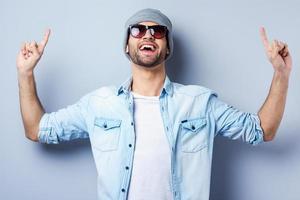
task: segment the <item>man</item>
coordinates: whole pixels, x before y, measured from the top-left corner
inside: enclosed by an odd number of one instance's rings
[[[263,43],[268,57],[274,68],[274,75],[269,94],[265,102],[257,114],[253,114],[242,112],[220,101],[215,93],[208,89],[200,86],[184,85],[171,82],[166,75],[165,68],[165,61],[171,57],[173,50],[172,25],[167,16],[155,9],[146,9],[136,12],[126,23],[125,29],[124,52],[131,62],[132,77],[119,87],[103,87],[84,96],[76,104],[52,113],[45,113],[36,93],[33,70],[43,53],[51,31],[46,32],[43,40],[38,44],[34,42],[24,44],[18,56],[17,61],[21,111],[26,135],[30,140],[46,143],[56,143],[81,138],[89,138],[96,163],[98,174],[98,199],[105,199],[199,199],[204,200],[209,198],[210,176],[214,137],[219,134],[234,139],[240,139],[253,145],[273,139],[282,117],[284,110],[292,61],[287,45],[279,41],[269,43],[264,28],[260,30]]]

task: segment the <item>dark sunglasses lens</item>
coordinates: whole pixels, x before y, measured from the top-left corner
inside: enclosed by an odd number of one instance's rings
[[[151,33],[154,37],[154,38],[159,39],[163,38],[164,36],[165,38],[166,32],[167,30],[165,26],[164,26],[156,25],[158,26],[153,26],[152,25],[151,30],[152,28]]]
[[[132,25],[130,29],[130,33],[133,37],[137,38],[140,38],[144,36],[146,31],[146,27],[142,25],[134,25],[133,26]]]

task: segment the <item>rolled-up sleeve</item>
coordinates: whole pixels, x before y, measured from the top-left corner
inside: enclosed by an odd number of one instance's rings
[[[88,101],[89,98],[87,94],[86,96],[82,97],[78,102],[65,108],[59,110],[55,112],[45,113],[42,117],[39,124],[39,132],[38,134],[39,142],[43,143],[54,144],[58,144],[59,142],[68,141],[81,138],[88,138],[87,126],[86,121]]]
[[[214,117],[215,121],[215,129],[216,127],[215,135],[221,135],[230,138],[234,140],[239,139],[250,144],[255,145],[259,144],[259,143],[263,142],[263,131],[260,124],[260,120],[257,114],[243,112],[219,100],[216,95],[212,95],[210,99],[211,111]]]

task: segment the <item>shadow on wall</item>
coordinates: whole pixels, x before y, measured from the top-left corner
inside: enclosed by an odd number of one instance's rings
[[[176,37],[176,35],[174,35],[173,38],[174,48],[172,57],[167,61],[166,66],[166,70],[169,77],[171,81],[181,83],[183,82],[183,78],[188,69],[187,66],[186,68],[187,63],[184,56],[184,45],[183,45],[181,40]]]
[[[196,84],[200,82],[201,85],[206,84],[203,82],[205,79],[205,74],[203,73],[203,69],[206,64],[204,59],[201,58],[204,58],[203,52],[195,51],[190,47],[191,45],[185,43],[189,40],[178,38],[175,33],[173,37],[174,43],[174,48],[173,55],[171,59],[167,61],[166,66],[166,70],[169,77],[171,81],[183,84]],[[199,63],[198,59],[199,57],[201,62]]]
[[[166,70],[169,77],[171,81],[183,84],[195,84],[195,83],[191,81],[195,81],[197,82],[202,79],[201,78],[202,73],[201,72],[201,67],[197,66],[195,66],[194,61],[194,56],[200,56],[201,58],[201,53],[196,54],[189,57],[185,56],[192,53],[191,49],[189,49],[189,45],[185,45],[183,40],[174,35],[173,37],[174,43],[174,47],[173,54],[171,59],[167,61],[166,66]],[[198,77],[197,75],[197,80],[195,80],[195,72],[196,72],[200,75]]]
[[[63,157],[67,155],[73,154],[77,154],[79,152],[86,151],[91,148],[90,145],[90,143],[88,139],[83,139],[85,140],[76,140],[64,143],[58,144],[41,144],[41,150],[45,153],[51,154],[55,154],[56,156]]]

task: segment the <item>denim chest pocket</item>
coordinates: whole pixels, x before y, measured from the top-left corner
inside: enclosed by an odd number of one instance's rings
[[[208,142],[207,135],[207,130],[206,125],[207,123],[206,118],[198,118],[194,119],[189,119],[181,121],[180,136],[181,150],[184,152],[190,152],[190,153],[199,151],[207,147]]]
[[[110,151],[117,150],[119,143],[120,134],[121,128],[121,120],[115,119],[99,118],[95,118],[94,124],[93,141],[90,142],[94,145],[94,147],[102,151]]]

